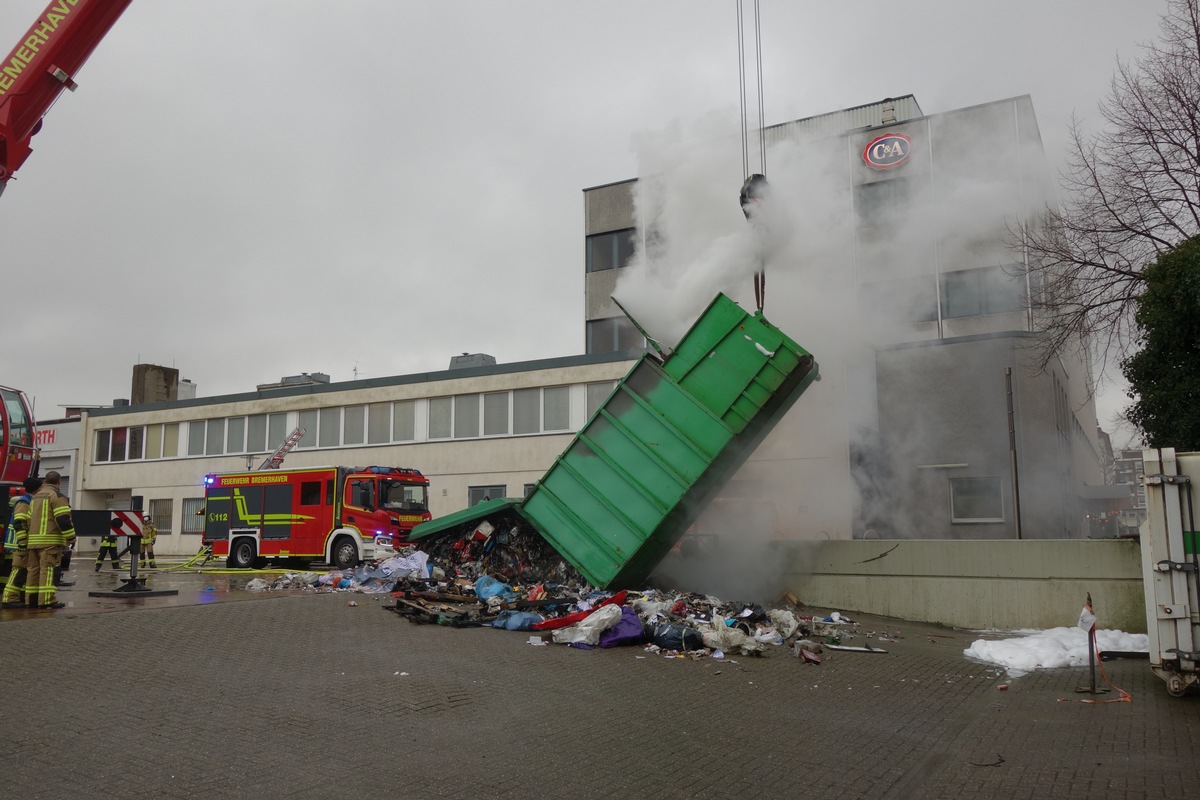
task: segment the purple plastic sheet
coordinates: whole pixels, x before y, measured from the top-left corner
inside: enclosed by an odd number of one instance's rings
[[[636,611],[629,607],[623,605],[620,620],[612,627],[600,633],[599,647],[605,648],[629,644],[641,644],[645,639],[642,623]]]

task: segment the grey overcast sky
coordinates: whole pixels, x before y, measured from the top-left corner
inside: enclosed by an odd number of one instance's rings
[[[35,396],[39,418],[56,418],[65,404],[106,404],[129,395],[132,365],[145,362],[176,366],[205,396],[248,391],[286,375],[320,370],[338,381],[445,369],[454,353],[486,351],[503,363],[583,352],[583,189],[636,176],[635,139],[719,113],[736,119],[739,102],[736,3],[732,0],[425,1],[385,0],[135,0],[77,76],[78,92],[63,94],[33,142],[35,151],[0,200],[0,261],[6,281],[0,381]],[[912,92],[927,114],[1030,93],[1050,163],[1061,165],[1071,113],[1097,130],[1096,104],[1109,86],[1116,58],[1130,59],[1156,33],[1163,0],[1009,0],[1003,3],[921,0],[841,3],[761,0],[764,115],[768,125]],[[6,54],[47,5],[46,0],[0,0],[0,53]],[[1100,405],[1103,425],[1120,397]],[[733,214],[739,185],[729,186]]]

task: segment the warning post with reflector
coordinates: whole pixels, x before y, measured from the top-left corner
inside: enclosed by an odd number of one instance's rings
[[[179,590],[157,590],[146,587],[146,577],[138,577],[137,571],[143,533],[143,517],[141,511],[121,510],[111,512],[110,527],[116,536],[126,536],[129,543],[127,550],[130,556],[130,573],[128,578],[122,580],[122,585],[112,590],[103,590],[89,591],[89,596],[98,597],[145,597],[177,595]]]

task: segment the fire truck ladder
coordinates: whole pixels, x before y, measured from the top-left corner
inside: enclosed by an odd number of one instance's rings
[[[280,467],[286,456],[296,445],[306,433],[306,429],[301,427],[296,427],[279,446],[276,451],[260,464],[258,470],[276,469]]]

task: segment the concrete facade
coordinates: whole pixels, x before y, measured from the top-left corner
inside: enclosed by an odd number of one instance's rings
[[[1059,352],[1042,371],[1035,369],[1036,328],[1027,304],[1031,291],[1023,253],[1011,249],[1009,231],[1054,201],[1031,99],[1028,95],[927,116],[908,96],[765,129],[781,191],[819,193],[819,202],[794,206],[823,217],[819,229],[802,217],[794,227],[820,242],[781,259],[816,255],[822,265],[801,278],[772,266],[769,318],[815,354],[824,378],[790,413],[770,441],[749,460],[737,478],[777,508],[788,538],[1084,538],[1090,534],[1083,496],[1105,480],[1088,358],[1080,352]],[[629,266],[654,268],[653,248],[661,243],[653,199],[641,203],[639,179],[585,189],[585,231],[589,251],[617,236],[631,236],[648,256],[587,273],[585,305],[589,330],[602,331],[620,311],[610,298]],[[903,159],[882,169],[868,163],[867,153],[881,138],[900,135],[909,143]],[[820,180],[798,188],[787,185],[789,165],[800,162]],[[655,196],[664,178],[640,179]],[[588,338],[589,353],[609,336]]]

